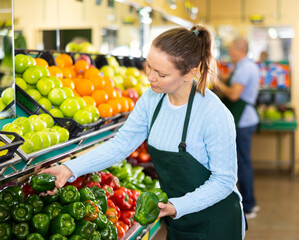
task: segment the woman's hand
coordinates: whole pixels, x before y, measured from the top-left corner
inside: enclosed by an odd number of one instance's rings
[[[43,173],[48,173],[53,175],[56,176],[57,179],[55,183],[56,187],[55,189],[51,191],[47,191],[47,194],[52,195],[53,195],[56,193],[57,189],[63,187],[68,180],[73,174],[71,170],[66,166],[62,164],[60,165],[45,169],[39,172],[38,174]]]
[[[158,218],[160,218],[166,216],[172,216],[176,215],[176,210],[174,206],[169,202],[165,204],[161,202],[159,202],[158,205],[159,209],[160,207],[160,212]]]

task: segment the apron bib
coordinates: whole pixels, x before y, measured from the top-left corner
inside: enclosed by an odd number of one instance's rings
[[[240,200],[236,193],[232,192],[228,197],[213,205],[201,211],[185,215],[179,219],[175,220],[169,217],[164,217],[167,229],[167,240],[242,240],[242,235],[241,230],[242,228]],[[193,101],[196,89],[193,85],[189,98],[182,136],[181,142],[178,147],[180,152],[172,152],[159,150],[148,144],[148,149],[153,163],[157,172],[162,190],[167,193],[169,198],[184,196],[186,193],[191,192],[203,184],[209,179],[211,172],[201,164],[190,154],[186,150],[186,143],[185,143],[189,120]],[[156,107],[151,124],[150,131],[158,115],[165,93]]]

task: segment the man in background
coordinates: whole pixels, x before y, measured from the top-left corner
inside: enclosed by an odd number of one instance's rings
[[[259,70],[256,64],[247,57],[248,47],[248,42],[242,38],[236,38],[231,44],[229,48],[229,54],[234,67],[233,71],[228,79],[221,79],[226,81],[219,81],[213,85],[218,90],[224,95],[223,102],[231,112],[234,117],[236,127],[237,137],[238,172],[238,181],[239,189],[243,199],[242,201],[247,220],[256,217],[256,212],[260,209],[256,204],[255,196],[254,195],[253,172],[251,160],[251,147],[252,137],[257,127],[259,120],[259,118],[254,106],[258,95],[258,91],[260,76]]]

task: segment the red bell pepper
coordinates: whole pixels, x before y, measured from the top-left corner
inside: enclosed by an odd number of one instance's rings
[[[84,180],[83,183],[84,186],[88,186],[91,182],[96,182],[101,183],[101,177],[96,173],[91,173],[86,175]]]
[[[111,198],[113,196],[114,192],[112,187],[108,185],[103,185],[101,188],[105,190],[107,198]]]
[[[99,182],[93,181],[94,182],[90,182],[87,187],[90,188],[94,186],[99,187],[97,188],[101,188],[101,186]]]
[[[110,181],[110,179],[114,176],[110,173],[107,173],[102,171],[100,172],[99,172],[101,179],[101,184],[104,185],[108,182]]]
[[[88,221],[93,221],[98,218],[99,209],[96,203],[91,200],[87,200],[82,203],[85,205],[84,219]]]
[[[132,210],[134,210],[135,209],[137,200],[140,195],[140,191],[136,190],[130,190],[132,195],[133,203],[131,209]]]
[[[72,185],[74,186],[79,190],[84,187],[83,184],[85,177],[86,176],[82,176],[78,177],[75,181],[71,182],[67,182],[64,186]]]
[[[105,214],[108,220],[112,222],[112,223],[116,223],[118,220],[118,215],[116,209],[112,208],[108,208]]]
[[[123,228],[125,231],[126,233],[129,229],[129,226],[122,221],[123,220],[119,220],[113,225],[117,226],[118,225],[122,227],[123,227]]]
[[[115,176],[111,176],[113,177],[109,179],[111,180],[106,183],[106,184],[112,187],[114,191],[115,190],[116,190],[121,187],[119,179]]]
[[[124,223],[130,227],[131,227],[134,221],[134,217],[135,211],[128,210],[126,211],[121,211],[120,216],[120,218],[119,219],[124,222]]]
[[[30,181],[28,181],[24,182],[21,186],[22,191],[23,191],[25,199],[28,195],[34,194],[38,194],[38,193],[34,191],[34,190],[31,186],[29,182]]]
[[[120,217],[120,214],[121,212],[118,206],[117,207],[111,199],[107,199],[107,204],[109,208],[114,208],[116,210],[118,218]]]
[[[111,199],[115,204],[116,205],[122,210],[129,210],[132,206],[133,203],[132,194],[130,190],[124,187],[120,187],[120,188],[115,191],[114,190],[114,194],[111,198]]]

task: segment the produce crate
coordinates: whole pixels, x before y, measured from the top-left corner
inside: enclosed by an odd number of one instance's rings
[[[14,132],[2,131],[0,131],[0,140],[6,145],[0,146],[0,161],[1,163],[12,158],[14,155],[14,154],[18,148],[18,147],[24,143],[24,139],[21,136]],[[10,135],[14,136],[14,137],[13,141],[10,141],[8,137]],[[7,151],[6,153],[1,151]],[[3,153],[4,155],[1,154]]]
[[[297,126],[297,122],[296,120],[290,121],[279,120],[273,121],[268,121],[264,120],[259,123],[259,130],[268,130],[285,131],[292,131],[296,130]]]
[[[13,108],[15,101],[10,102],[1,112],[0,110],[0,119],[9,118],[10,118],[15,115],[15,110],[13,110]]]
[[[55,117],[50,114],[50,112],[43,107],[26,93],[23,89],[16,85],[16,96],[17,104],[26,112],[30,115],[34,114],[38,115],[42,113],[46,113],[52,116],[53,118],[56,124],[69,130],[70,138],[78,137],[88,133],[110,125],[115,124],[119,122],[124,121],[129,113],[124,113],[116,115],[112,117],[106,118],[105,119],[100,117],[96,122],[81,125],[72,118],[61,118]]]

